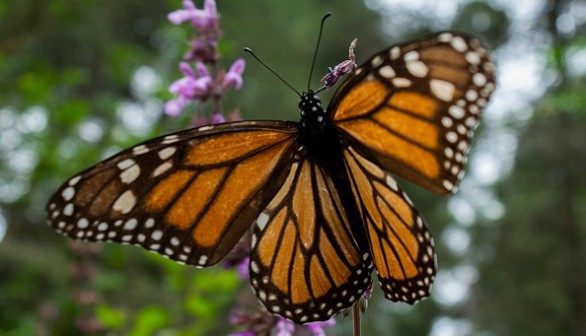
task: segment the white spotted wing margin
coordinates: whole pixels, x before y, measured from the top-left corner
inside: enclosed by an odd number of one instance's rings
[[[253,232],[250,268],[250,281],[257,296],[267,310],[301,324],[329,319],[332,315],[356,302],[371,284],[372,261],[368,252],[360,251],[351,231],[349,222],[332,180],[322,168],[308,159],[303,159],[292,164],[288,175],[277,194],[258,218]]]
[[[433,240],[423,220],[407,195],[400,188],[394,178],[382,170],[378,165],[367,159],[351,147],[347,147],[344,152],[346,168],[350,176],[352,189],[362,217],[372,256],[382,290],[388,299],[412,304],[428,296],[436,273],[436,257]]]
[[[291,159],[297,132],[296,123],[273,121],[242,121],[201,127],[159,137],[125,150],[78,174],[64,183],[50,199],[47,206],[49,224],[58,232],[75,239],[97,242],[108,241],[137,245],[179,262],[203,267],[217,263],[231,250],[276,192],[284,177],[282,162]]]

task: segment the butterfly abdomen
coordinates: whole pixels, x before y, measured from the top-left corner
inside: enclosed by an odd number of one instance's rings
[[[311,91],[304,93],[299,104],[301,116],[299,124],[300,141],[304,148],[305,155],[309,156],[309,160],[313,162],[324,169],[332,179],[335,188],[339,196],[350,223],[353,237],[362,251],[368,251],[368,244],[364,230],[363,222],[351,188],[351,185],[343,159],[343,144],[339,132],[331,121],[327,116],[327,113],[321,106],[319,97]]]

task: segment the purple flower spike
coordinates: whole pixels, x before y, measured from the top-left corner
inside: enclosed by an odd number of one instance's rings
[[[225,75],[223,85],[225,89],[233,87],[237,90],[241,88],[243,83],[242,74],[245,68],[245,62],[243,59],[239,59],[233,63],[229,70]]]
[[[178,97],[169,101],[164,104],[164,112],[168,115],[172,116],[176,116],[180,114],[181,112],[185,107],[187,102],[184,96],[179,96]]]
[[[196,78],[196,75],[190,65],[186,62],[181,62],[179,65],[179,69],[183,72],[185,76],[190,77]]]
[[[168,16],[169,21],[177,25],[189,20],[193,26],[199,29],[203,32],[216,31],[219,17],[217,12],[215,0],[206,0],[203,9],[197,9],[191,0],[183,0],[183,9],[171,12]]]
[[[229,336],[257,336],[257,334],[251,331],[241,331],[243,332],[238,332],[229,334]]]
[[[184,77],[172,83],[169,87],[169,91],[173,93],[177,94],[191,100],[202,99],[208,95],[211,84],[211,79],[208,77],[197,78],[189,77]]]
[[[171,23],[178,25],[185,21],[190,20],[192,16],[194,16],[197,11],[197,9],[191,0],[184,0],[183,5],[184,9],[174,11],[168,14],[168,18]]]
[[[182,95],[189,99],[199,99],[204,98],[208,95],[212,85],[212,80],[205,66],[201,62],[196,64],[199,76],[199,78],[194,72],[190,66],[183,61],[180,65],[180,69],[186,76],[172,83],[169,88],[170,92]]]
[[[176,116],[185,108],[188,100],[205,100],[209,97],[212,86],[212,80],[207,70],[203,64],[199,63],[196,65],[199,76],[193,70],[188,63],[183,62],[178,66],[185,76],[173,82],[168,88],[170,92],[176,94],[177,98],[173,99],[165,104],[164,110],[167,115]]]
[[[295,330],[295,325],[293,322],[283,318],[280,318],[275,327],[276,332],[276,336],[292,336]]]
[[[329,320],[317,322],[309,323],[306,326],[311,332],[313,336],[324,336],[326,335],[322,328],[325,326],[331,326],[336,324],[334,323],[336,323],[334,318],[330,318]]]
[[[207,68],[203,63],[199,62],[197,62],[196,65],[197,70],[200,77],[210,77],[210,75]]]
[[[241,279],[248,279],[249,277],[249,270],[250,258],[248,257],[246,257],[242,262],[235,266],[238,274]]]
[[[220,113],[215,113],[212,115],[211,122],[213,124],[217,124],[226,122],[225,121],[225,117]]]
[[[205,0],[204,5],[204,10],[203,10],[206,15],[205,17],[206,21],[207,19],[206,26],[210,27],[214,27],[217,25],[219,16],[218,16],[216,4],[215,0]]]

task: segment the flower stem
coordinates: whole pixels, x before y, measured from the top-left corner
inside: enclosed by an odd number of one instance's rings
[[[357,303],[353,305],[352,313],[353,317],[353,336],[360,336],[361,334],[361,325],[360,314],[360,310],[359,303],[358,305]]]

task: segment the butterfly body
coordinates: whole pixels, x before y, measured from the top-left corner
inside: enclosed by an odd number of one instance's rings
[[[303,93],[299,105],[301,118],[298,125],[300,149],[304,153],[300,156],[307,159],[313,164],[320,167],[332,178],[334,187],[339,195],[343,207],[348,215],[353,234],[361,250],[367,252],[368,248],[364,230],[355,199],[351,192],[351,187],[344,164],[343,149],[346,140],[342,137],[330,118],[330,113],[322,108],[320,98],[311,90],[307,93]]]
[[[138,245],[182,263],[205,267],[219,263],[247,231],[251,229],[250,281],[257,296],[268,311],[300,323],[323,320],[356,302],[371,284],[371,271],[376,270],[383,293],[389,300],[413,303],[429,295],[436,271],[436,258],[433,240],[419,212],[391,174],[400,176],[436,193],[452,194],[462,178],[472,135],[483,109],[494,89],[494,67],[486,49],[475,39],[448,31],[424,39],[389,47],[374,55],[363,64],[339,87],[327,109],[322,108],[319,98],[311,91],[301,96],[299,122],[281,121],[244,121],[200,127],[160,137],[132,147],[82,172],[65,182],[47,203],[49,223],[59,232],[73,238],[91,241],[110,241]]]

